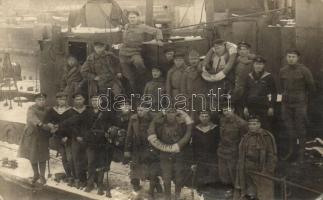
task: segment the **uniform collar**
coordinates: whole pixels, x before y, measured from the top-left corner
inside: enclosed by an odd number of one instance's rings
[[[73,107],[73,111],[74,110],[80,114],[84,112],[86,110],[86,106],[83,107],[78,109],[79,108]]]
[[[62,107],[61,108],[57,106],[55,106],[54,108],[53,106],[53,110],[58,114],[61,115],[67,111],[72,107],[68,106]]]
[[[200,124],[196,126],[197,129],[204,133],[206,133],[210,131],[211,130],[212,130],[218,126],[218,125],[211,123],[207,126],[204,126],[204,127],[200,125]]]

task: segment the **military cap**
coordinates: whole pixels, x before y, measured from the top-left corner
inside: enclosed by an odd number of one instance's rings
[[[211,115],[210,111],[209,111],[203,110],[205,111],[199,111],[198,113],[199,115],[204,114]]]
[[[184,58],[185,57],[185,53],[182,51],[176,51],[174,57],[175,58]]]
[[[140,16],[139,12],[135,10],[131,10],[127,12],[127,16],[129,16],[131,14],[135,14],[136,16]]]
[[[100,41],[94,41],[93,45],[94,43],[94,46],[104,46],[106,44],[104,42]]]
[[[63,92],[59,92],[57,93],[56,94],[56,98],[66,97],[69,95],[67,93]]]
[[[165,51],[162,51],[166,54],[168,52],[175,52],[175,49],[171,47],[169,47],[163,50]]]
[[[241,47],[245,47],[249,49],[251,46],[250,44],[244,41],[242,41],[238,43],[238,47],[240,50]]]
[[[36,95],[35,93],[34,100],[35,100],[39,98],[45,98],[46,100],[47,96],[45,93],[37,93]]]
[[[97,98],[99,98],[99,95],[94,95],[90,96],[90,99]]]
[[[80,92],[77,92],[73,94],[72,98],[77,98],[75,97],[82,96],[84,98],[86,98],[86,95],[84,93]]]
[[[260,122],[260,120],[259,116],[255,115],[250,115],[248,119],[248,122]]]
[[[200,59],[200,57],[198,56],[200,56],[198,52],[196,50],[192,50],[190,51],[188,56],[190,57],[188,58],[195,58]]]
[[[254,62],[261,63],[266,63],[265,57],[264,59],[263,57],[259,55],[257,56],[253,59]]]
[[[222,45],[226,42],[222,39],[217,39],[214,41],[214,45]]]
[[[295,55],[300,56],[301,55],[299,51],[296,49],[290,49],[286,51],[286,54],[297,54]]]

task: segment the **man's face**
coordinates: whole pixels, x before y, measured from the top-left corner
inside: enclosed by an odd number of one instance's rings
[[[249,48],[242,46],[241,48],[240,46],[239,52],[238,52],[240,56],[245,57],[249,55],[250,53],[250,52]]]
[[[176,57],[178,58],[175,58],[174,62],[176,67],[178,67],[178,68],[183,66],[184,64],[184,58],[180,57]]]
[[[144,117],[147,113],[148,111],[149,110],[143,107],[137,107],[137,113],[139,117]]]
[[[206,113],[203,113],[199,115],[199,119],[201,123],[205,125],[209,123],[210,121],[210,115]]]
[[[77,60],[75,58],[71,57],[69,58],[68,58],[67,62],[69,66],[75,66],[77,62]]]
[[[287,63],[290,65],[294,65],[298,63],[299,58],[297,54],[288,54],[286,55]]]
[[[189,62],[191,66],[195,67],[198,66],[199,62],[199,58],[189,58]]]
[[[167,114],[167,121],[173,123],[177,121],[177,112],[167,112],[166,116]]]
[[[132,13],[130,13],[128,17],[129,23],[133,25],[138,23],[138,16],[136,14]]]
[[[256,73],[260,73],[263,72],[265,65],[265,64],[260,62],[256,62],[253,64],[254,70]]]
[[[65,96],[63,97],[61,97],[57,98],[57,102],[58,106],[62,107],[60,106],[66,106],[67,104],[67,97]]]
[[[152,69],[152,77],[155,79],[159,78],[161,75],[161,71],[158,69]]]
[[[42,108],[46,106],[45,105],[46,101],[44,97],[40,97],[35,99],[35,103],[37,106]]]
[[[125,104],[120,107],[121,111],[121,113],[125,115],[130,113],[131,109],[131,106],[127,103]]]
[[[174,60],[174,56],[175,52],[173,51],[168,51],[170,52],[166,52],[165,55],[167,61],[173,61]]]
[[[257,121],[250,121],[252,122],[248,122],[248,127],[250,132],[257,132],[261,127],[261,123]]]
[[[99,99],[97,97],[93,97],[91,100],[91,104],[93,108],[98,108],[99,104]]]
[[[214,45],[214,47],[215,52],[218,56],[222,56],[225,52],[225,47],[223,43],[223,45],[219,45],[218,44]]]
[[[103,54],[101,53],[105,50],[105,46],[103,45],[95,45],[94,48],[95,52],[100,55],[101,54]]]
[[[84,97],[80,96],[76,96],[74,99],[74,106],[76,107],[80,107],[84,106],[84,101],[85,101]]]

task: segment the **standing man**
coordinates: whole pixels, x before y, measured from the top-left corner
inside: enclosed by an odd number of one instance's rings
[[[61,91],[66,92],[64,93],[68,94],[68,103],[71,104],[72,104],[73,98],[72,100],[72,95],[80,91],[81,87],[82,76],[80,72],[81,67],[78,62],[76,58],[72,56],[70,56],[67,58],[67,62],[65,67],[61,83]]]
[[[72,149],[71,144],[72,142],[71,133],[69,129],[60,128],[56,133],[55,131],[54,137],[58,150],[58,151],[62,157],[62,161],[63,167],[65,171],[66,177],[67,182],[68,180],[68,185],[71,186],[73,185],[75,177],[75,173],[72,156]],[[67,103],[68,101],[68,94],[67,94],[63,92],[57,92],[56,97],[57,105],[53,107],[47,112],[45,121],[56,125],[62,122],[67,119],[73,115],[73,111],[70,106],[69,107]]]
[[[190,66],[185,69],[183,76],[181,86],[181,93],[185,95],[186,95],[188,102],[190,112],[193,119],[194,120],[198,118],[198,114],[195,113],[197,112],[205,110],[206,110],[206,97],[205,99],[201,99],[201,98],[197,96],[196,97],[193,95],[200,95],[198,94],[206,95],[207,93],[207,88],[205,80],[202,79],[201,74],[202,72],[200,60],[198,51],[193,50],[189,52],[189,62]]]
[[[297,155],[297,161],[302,163],[304,159],[304,154],[306,135],[307,107],[308,100],[309,94],[315,90],[314,80],[312,74],[309,69],[299,62],[300,53],[296,50],[289,50],[286,55],[287,65],[281,69],[279,74],[281,87],[282,91],[282,113],[287,131],[290,138],[290,142],[293,143],[293,153]]]
[[[244,113],[247,118],[249,114],[259,116],[262,124],[262,128],[267,130],[271,130],[272,123],[271,125],[272,118],[274,114],[274,108],[277,97],[276,86],[272,75],[265,70],[265,65],[266,61],[262,56],[257,56],[254,60],[253,65],[253,69],[251,73],[249,73],[245,89]]]
[[[19,157],[28,159],[30,161],[34,174],[32,180],[32,184],[35,184],[40,178],[40,182],[42,185],[46,184],[45,174],[46,166],[46,161],[49,160],[49,145],[50,131],[54,128],[53,124],[45,124],[44,121],[46,114],[46,109],[45,105],[46,101],[46,95],[41,93],[35,96],[35,104],[28,108],[27,115],[27,121],[26,126],[24,130],[24,134],[20,142],[18,153]]]
[[[177,95],[181,94],[181,87],[182,81],[184,76],[183,75],[187,67],[184,60],[185,56],[184,52],[179,52],[178,50],[175,54],[174,61],[174,66],[169,70],[167,74],[166,85],[166,93],[174,100]]]
[[[164,50],[164,54],[166,59],[164,60],[166,61],[163,65],[163,69],[166,75],[169,70],[174,64],[175,49],[174,49],[170,47],[169,47]]]
[[[254,172],[263,174],[265,175],[274,176],[275,169],[277,161],[277,152],[275,140],[273,136],[270,132],[265,130],[261,128],[261,122],[257,117],[251,116],[248,121],[248,127],[249,131],[242,139],[239,146],[239,158],[237,168],[237,174],[235,188],[235,194],[234,199],[240,200],[241,199],[249,199],[270,200],[274,200],[274,184],[272,180],[263,177],[252,173]]]
[[[217,39],[214,43],[214,46],[210,49],[205,58],[203,64],[203,71],[202,76],[205,80],[209,82],[209,89],[214,89],[217,91],[220,87],[226,94],[233,89],[234,82],[233,73],[231,73],[233,70],[237,55],[237,47],[234,43],[227,42],[221,39]]]
[[[158,177],[159,170],[159,163],[158,152],[152,147],[147,139],[148,135],[147,131],[152,117],[149,112],[147,108],[141,106],[137,106],[137,113],[131,116],[129,123],[126,140],[125,147],[125,158],[131,158],[130,175],[131,183],[135,192],[137,192],[140,188],[140,181],[148,178],[150,183],[149,190],[149,194],[153,199],[155,187],[158,192],[162,192]]]
[[[86,107],[85,102],[85,95],[81,93],[77,93],[73,95],[74,100],[74,104],[72,109],[73,113],[71,117],[65,120],[59,124],[59,128],[65,129],[69,129],[71,131],[72,139],[72,152],[73,162],[75,169],[75,186],[77,189],[84,188],[86,185],[87,178],[86,175],[86,166],[87,162],[86,155],[86,144],[84,138],[87,134],[90,128],[89,117],[92,109]]]
[[[148,139],[152,146],[160,150],[160,165],[164,184],[165,196],[166,200],[171,200],[171,181],[174,180],[175,186],[175,199],[178,200],[180,197],[181,190],[184,185],[186,175],[185,172],[185,165],[189,164],[184,160],[186,160],[187,150],[187,145],[191,138],[191,134],[193,121],[191,119],[188,114],[182,111],[178,111],[174,108],[170,108],[164,113],[158,113],[150,124],[148,131]]]
[[[233,189],[235,181],[236,175],[236,167],[238,159],[239,151],[239,144],[243,135],[247,133],[247,122],[234,113],[234,109],[229,108],[224,106],[223,111],[220,117],[220,139],[219,146],[217,150],[218,159],[219,175],[220,180],[225,187],[226,185],[229,189]]]
[[[119,55],[122,71],[123,76],[127,78],[131,86],[132,92],[138,92],[141,87],[137,86],[142,80],[137,79],[138,77],[142,78],[142,75],[146,73],[146,69],[142,55],[141,57],[142,44],[145,38],[145,34],[148,34],[154,36],[160,46],[161,46],[163,37],[161,30],[139,23],[139,13],[136,11],[128,11],[128,17],[129,23],[125,25],[125,29],[123,33],[123,43],[120,49]]]
[[[248,76],[249,74],[252,70],[253,59],[255,58],[255,55],[250,53],[250,51],[251,45],[247,43],[242,41],[243,42],[238,43],[238,55],[236,63],[235,72],[235,85],[234,87],[232,100],[235,105],[235,111],[241,118],[243,115],[243,99],[245,91],[245,86],[247,82]]]
[[[121,78],[121,75],[119,66],[119,62],[116,56],[111,52],[106,51],[106,45],[103,43],[98,41],[94,43],[94,53],[90,54],[85,62],[81,68],[81,72],[83,77],[87,82],[88,92],[88,96],[90,97],[94,95],[102,94],[106,94],[108,88],[111,88],[114,95],[120,94],[122,90],[120,80],[116,78]]]

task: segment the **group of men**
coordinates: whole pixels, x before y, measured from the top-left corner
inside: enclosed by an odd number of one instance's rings
[[[144,33],[153,34],[161,45],[162,35],[160,30],[138,23],[138,12],[128,12],[129,23],[125,28],[119,58],[107,50],[106,45],[98,41],[94,45],[94,51],[81,67],[73,56],[68,58],[62,83],[62,92],[57,93],[57,106],[45,111],[45,94],[36,95],[36,104],[28,110],[27,128],[21,143],[20,155],[31,160],[34,172],[33,184],[39,180],[44,184],[45,162],[48,158],[48,137],[55,136],[69,185],[79,188],[85,187],[87,192],[93,191],[95,180],[98,186],[98,193],[103,194],[107,190],[107,196],[111,197],[109,183],[105,189],[103,182],[104,172],[109,170],[111,162],[117,151],[123,151],[123,160],[130,160],[130,177],[134,192],[141,189],[140,180],[149,180],[149,196],[154,199],[154,192],[164,192],[165,199],[171,199],[171,182],[175,182],[175,199],[179,199],[183,187],[193,178],[191,186],[202,192],[205,187],[222,185],[231,188],[233,199],[274,199],[273,182],[256,174],[259,173],[274,176],[277,159],[276,141],[271,132],[271,119],[276,112],[274,108],[277,97],[276,85],[272,75],[265,70],[266,60],[261,56],[250,54],[250,44],[242,41],[237,45],[220,39],[216,40],[203,61],[196,50],[189,51],[169,49],[165,51],[167,66],[152,66],[152,80],[146,83],[140,79],[147,70],[141,55],[141,45],[144,39]],[[281,69],[279,76],[282,93],[282,111],[287,130],[297,146],[297,162],[303,162],[306,131],[305,127],[307,100],[309,94],[314,88],[314,82],[310,71],[299,62],[300,53],[296,50],[289,50],[286,55],[287,65]],[[204,103],[208,104],[212,102],[194,101],[194,110],[181,110],[177,106],[155,111],[164,102],[154,101],[150,107],[140,101],[133,105],[126,102],[118,107],[119,111],[103,111],[99,106],[110,102],[102,101],[98,95],[106,94],[108,88],[112,89],[112,95],[137,92],[154,96],[161,92],[168,95],[173,102],[179,94],[186,95],[189,105],[194,94],[207,94],[211,89],[225,91],[226,99],[233,99],[230,105],[220,100],[221,108],[215,112],[205,109]],[[28,142],[30,135],[34,135],[32,150],[25,151],[31,147]],[[125,90],[125,81],[130,86],[130,90]],[[45,145],[37,146],[42,140]],[[87,99],[90,107],[84,105]],[[163,181],[163,188],[160,182],[160,176]],[[131,107],[137,112],[132,114]],[[188,54],[188,64],[185,60]]]

